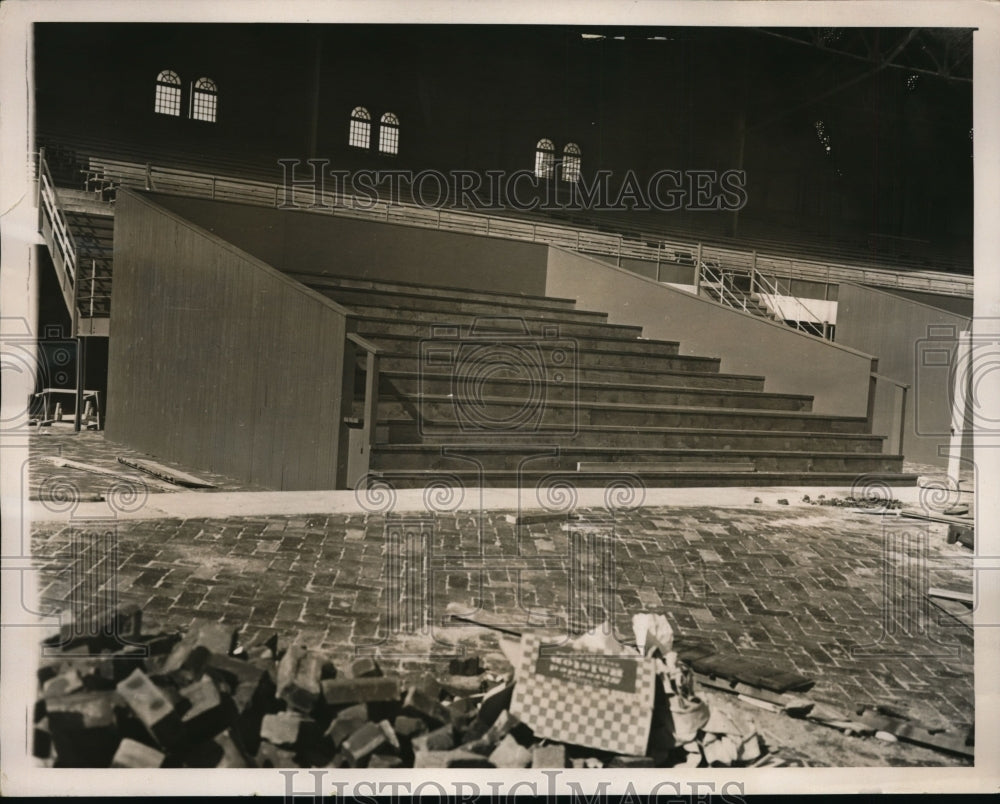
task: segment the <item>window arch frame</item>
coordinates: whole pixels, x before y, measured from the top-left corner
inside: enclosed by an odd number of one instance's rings
[[[170,69],[163,69],[157,75],[155,84],[154,113],[177,117],[181,117],[182,95],[183,85],[180,76],[174,71]]]
[[[213,123],[217,121],[218,107],[218,85],[213,79],[203,76],[192,82],[189,117],[194,120]]]
[[[379,134],[378,149],[380,153],[391,155],[398,155],[399,151],[399,134],[400,124],[398,116],[392,112],[385,112],[380,116],[379,123]]]
[[[536,143],[535,154],[535,163],[534,174],[536,178],[550,179],[554,176],[555,170],[555,155],[556,151],[553,141],[547,138],[542,138]]]
[[[561,172],[561,178],[563,181],[575,183],[579,181],[581,177],[582,163],[582,151],[579,145],[573,142],[565,144],[563,150]]]
[[[351,110],[348,140],[349,146],[370,151],[371,145],[372,126],[371,115],[365,106],[356,106]]]

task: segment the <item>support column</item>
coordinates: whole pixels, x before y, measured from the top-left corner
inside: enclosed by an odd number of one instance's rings
[[[86,338],[78,336],[77,340],[76,381],[76,397],[74,419],[74,432],[80,432],[82,419],[83,399],[86,376]]]

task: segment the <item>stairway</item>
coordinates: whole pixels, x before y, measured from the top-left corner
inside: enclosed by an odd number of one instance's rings
[[[64,207],[63,213],[76,247],[78,277],[76,283],[76,296],[80,318],[106,318],[110,316],[114,219],[112,214],[103,214]]]
[[[731,274],[727,274],[716,266],[713,271],[707,265],[703,265],[703,277],[699,286],[707,297],[731,307],[768,320],[779,321],[778,317],[770,308],[759,302],[760,294],[748,292],[740,287],[734,280]]]
[[[379,396],[370,474],[404,489],[442,480],[469,487],[533,484],[548,476],[568,479],[576,485],[602,484],[610,474],[635,474],[648,486],[852,485],[860,475],[876,475],[887,484],[913,483],[917,476],[901,474],[902,456],[882,454],[884,436],[868,434],[865,418],[813,414],[811,396],[766,392],[765,377],[720,373],[720,358],[680,355],[678,342],[642,339],[640,327],[609,324],[605,313],[577,309],[573,300],[340,277],[291,274],[296,279],[358,314],[358,333],[380,349]]]

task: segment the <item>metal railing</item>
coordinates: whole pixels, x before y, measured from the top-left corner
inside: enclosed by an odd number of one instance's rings
[[[776,281],[769,280],[767,275],[753,269],[750,275],[750,287],[751,297],[762,292],[756,289],[761,285],[765,288],[764,293],[776,299],[780,296],[787,295],[795,299],[796,304],[809,316],[812,321],[821,325],[824,339],[828,330],[826,316],[817,314],[806,302],[803,297],[795,296],[790,292],[786,294],[781,293]],[[795,319],[795,329],[801,329],[800,320]],[[771,309],[767,303],[763,301],[763,306]],[[775,315],[780,318],[777,312],[772,310]]]
[[[39,214],[38,229],[46,243],[52,256],[61,290],[71,317],[71,331],[74,336],[77,330],[78,316],[78,309],[76,296],[78,272],[77,247],[64,213],[59,204],[54,182],[44,157],[44,149],[40,149],[38,156],[37,185],[37,203]]]
[[[715,291],[719,301],[735,309],[752,314],[748,306],[749,296],[741,290],[738,294],[734,288],[732,281],[732,272],[727,272],[719,266],[714,266],[703,261],[699,267],[701,277],[698,286],[700,290],[706,290]]]
[[[619,266],[627,258],[662,265],[692,265],[691,256],[703,248],[718,257],[721,264],[741,264],[750,260],[751,250],[711,246],[693,240],[678,240],[652,235],[640,239],[557,223],[482,212],[423,206],[398,199],[386,201],[320,191],[318,187],[286,186],[281,184],[117,160],[90,158],[89,173],[122,186],[291,209],[300,208],[326,214],[554,245],[590,254],[614,258]],[[758,269],[774,275],[831,284],[841,281],[967,297],[972,296],[972,277],[917,270],[895,270],[863,267],[829,261],[792,258],[776,255],[754,254]]]

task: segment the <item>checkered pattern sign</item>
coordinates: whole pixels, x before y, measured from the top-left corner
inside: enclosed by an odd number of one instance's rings
[[[510,708],[511,713],[531,728],[537,737],[628,755],[644,755],[647,749],[654,696],[655,672],[651,660],[623,655],[609,655],[576,651],[560,645],[543,651],[538,635],[526,632],[521,639],[522,654],[520,666],[516,668],[516,683]]]

